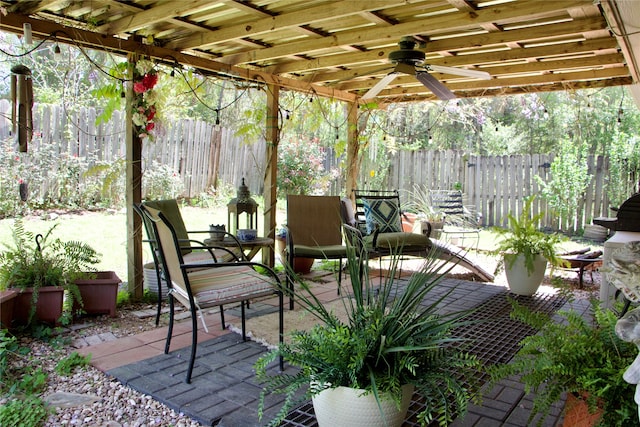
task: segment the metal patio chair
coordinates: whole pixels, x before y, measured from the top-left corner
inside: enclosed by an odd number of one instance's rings
[[[162,211],[157,210],[141,204],[140,209],[153,226],[153,236],[158,248],[158,258],[162,265],[162,273],[169,289],[169,322],[164,354],[169,352],[174,322],[176,301],[186,307],[191,313],[192,339],[190,357],[185,381],[190,384],[196,355],[198,330],[197,317],[201,319],[204,330],[209,332],[201,310],[209,307],[220,307],[222,327],[225,328],[222,305],[240,301],[242,333],[243,340],[246,340],[245,304],[252,299],[277,295],[279,302],[279,342],[283,341],[284,319],[283,309],[284,301],[281,281],[274,271],[266,265],[249,261],[228,262],[202,261],[187,264],[182,254],[181,245],[174,227]],[[260,267],[265,273],[258,273],[254,267]],[[283,361],[280,359],[280,369],[283,369]]]
[[[353,224],[355,229],[361,234],[361,240],[365,245],[370,258],[383,257],[395,254],[419,257],[427,257],[430,251],[435,250],[437,255],[441,259],[461,265],[474,273],[484,281],[490,282],[494,281],[494,275],[488,272],[468,255],[464,249],[448,243],[431,238],[426,234],[406,232],[402,231],[400,200],[398,190],[353,190],[355,201],[354,218],[344,217],[343,221],[348,225]],[[347,212],[348,208],[343,207],[342,212]],[[349,201],[343,199],[343,204]]]
[[[340,289],[342,273],[342,260],[347,258],[347,247],[343,244],[342,233],[342,221],[340,211],[340,200],[338,196],[321,196],[287,195],[287,223],[286,227],[287,237],[285,248],[287,262],[289,266],[287,270],[287,287],[292,290],[295,279],[292,269],[296,257],[331,260],[339,260],[339,265],[337,271],[338,290]],[[293,309],[293,298],[290,298],[290,308]]]

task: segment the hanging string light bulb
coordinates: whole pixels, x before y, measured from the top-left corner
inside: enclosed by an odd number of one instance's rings
[[[221,126],[220,125],[220,119],[219,114],[220,110],[218,109],[215,110],[216,114],[215,125],[214,129],[217,131],[220,131]]]

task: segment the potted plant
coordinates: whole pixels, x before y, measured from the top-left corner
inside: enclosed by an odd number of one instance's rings
[[[545,314],[532,312],[513,301],[513,317],[539,330],[539,334],[528,336],[520,342],[520,349],[508,364],[493,366],[490,370],[493,383],[516,374],[525,387],[525,391],[534,393],[533,407],[527,425],[531,425],[535,416],[540,413],[539,426],[549,413],[553,404],[562,398],[563,393],[567,392],[567,403],[565,410],[565,425],[588,425],[584,424],[567,424],[575,420],[573,414],[566,412],[569,408],[574,409],[586,406],[585,414],[593,418],[594,426],[598,419],[606,426],[637,426],[637,406],[633,399],[635,385],[627,383],[623,378],[624,371],[631,365],[638,353],[636,345],[622,340],[615,333],[617,318],[613,311],[603,309],[596,300],[591,300],[590,316],[583,316],[581,312],[572,309],[559,312],[556,320]]]
[[[80,298],[73,301],[73,313],[83,312],[89,314],[106,314],[112,317],[116,317],[116,310],[118,290],[121,280],[114,271],[97,271],[95,272],[88,272],[84,276],[75,279],[74,284],[78,289]]]
[[[51,235],[56,226],[52,226],[44,235],[31,233],[25,229],[22,221],[18,219],[14,222],[13,237],[13,246],[7,245],[7,250],[0,253],[0,290],[15,289],[19,291],[14,307],[14,320],[19,324],[29,324],[34,318],[47,323],[58,323],[62,315],[65,290],[70,300],[82,301],[75,280],[85,277],[99,261],[99,256],[95,250],[82,242],[74,241],[65,242]]]
[[[526,198],[522,213],[516,218],[511,212],[508,216],[509,228],[494,227],[494,231],[501,236],[494,254],[501,254],[503,258],[498,268],[504,266],[507,281],[512,292],[521,295],[534,295],[543,280],[546,267],[548,262],[555,266],[560,266],[565,263],[556,253],[556,248],[559,243],[564,240],[562,236],[556,233],[546,233],[538,229],[538,224],[544,215],[543,211],[531,217],[532,206],[535,196]]]
[[[307,311],[318,318],[320,323],[308,331],[293,331],[289,340],[260,358],[255,365],[258,379],[264,382],[259,412],[262,417],[264,398],[271,393],[286,393],[284,404],[270,424],[277,426],[294,406],[312,398],[318,423],[321,427],[329,425],[369,426],[380,425],[397,426],[402,423],[413,391],[425,399],[426,407],[418,418],[427,423],[434,419],[444,426],[466,410],[468,401],[476,391],[462,381],[475,377],[470,373],[480,365],[476,358],[464,352],[451,330],[464,324],[464,312],[440,314],[437,306],[444,296],[438,296],[435,302],[423,302],[451,268],[432,256],[426,259],[421,271],[411,276],[407,283],[395,283],[396,271],[400,256],[392,256],[389,275],[381,282],[369,279],[366,255],[359,261],[352,246],[348,246],[348,266],[351,279],[347,289],[341,289],[342,295],[350,295],[343,301],[348,320],[342,321],[317,298],[304,281],[293,291],[297,302]],[[300,369],[294,373],[268,374],[270,363],[280,357],[288,364]],[[373,416],[391,415],[391,420],[373,420]],[[355,408],[363,408],[364,416]],[[325,410],[324,403],[329,403],[329,408]]]
[[[275,244],[275,252],[278,254],[283,265],[286,264],[287,231],[286,225],[279,228],[276,233]],[[293,264],[293,273],[306,274],[310,272],[315,260],[313,258],[299,257],[295,257]]]
[[[408,202],[406,205],[407,209],[416,213],[416,219],[422,222],[427,221],[429,224],[430,230],[430,236],[436,239],[439,239],[444,226],[445,214],[441,211],[432,205],[430,193],[428,189],[414,184],[413,190],[408,192]],[[424,230],[425,226],[420,229]]]

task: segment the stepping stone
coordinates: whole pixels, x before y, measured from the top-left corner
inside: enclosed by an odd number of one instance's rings
[[[46,402],[51,406],[61,408],[65,408],[86,405],[90,404],[97,401],[101,401],[100,397],[93,395],[82,394],[63,392],[55,392],[45,397],[44,400]]]

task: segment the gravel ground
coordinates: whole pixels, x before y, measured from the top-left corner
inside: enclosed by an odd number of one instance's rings
[[[177,426],[184,427],[201,425],[190,418],[171,409],[148,396],[140,393],[120,383],[92,366],[77,368],[70,376],[62,376],[55,372],[56,364],[76,349],[70,345],[59,348],[28,337],[21,337],[21,345],[29,347],[31,351],[26,357],[12,361],[17,365],[32,364],[40,366],[48,375],[48,381],[43,396],[45,400],[52,402],[51,414],[44,425],[49,426],[135,427],[152,426]],[[137,305],[118,310],[118,317],[114,319],[103,316],[87,319],[88,328],[62,331],[61,337],[70,342],[78,338],[109,332],[113,333],[118,338],[132,335],[155,328],[154,318],[141,319],[134,314],[137,310],[155,307]],[[0,398],[0,405],[5,404],[4,400]]]
[[[65,398],[74,402],[83,397],[89,397],[90,401],[74,406],[57,408],[49,417],[45,426],[98,426],[102,427],[131,426],[199,426],[200,424],[154,400],[121,384],[98,370],[90,366],[84,369],[77,368],[71,376],[60,376],[54,370],[57,362],[75,350],[71,345],[60,349],[56,349],[47,344],[28,338],[22,338],[21,343],[31,349],[31,354],[15,363],[32,363],[40,365],[50,376],[43,396],[53,398],[59,397],[59,393],[64,393]],[[154,317],[140,319],[135,313],[145,309],[155,310],[155,306],[151,304],[138,304],[119,308],[115,319],[104,316],[85,319],[85,325],[80,328],[63,332],[63,336],[71,342],[78,338],[110,332],[119,338],[133,335],[155,328]],[[594,273],[595,284],[591,284],[589,272],[585,274],[586,290],[577,290],[577,273],[563,271],[554,273],[554,277],[560,277],[577,298],[587,298],[599,289],[600,273]],[[490,272],[495,266],[495,259],[480,255],[480,261]],[[471,279],[471,275],[464,271],[454,270],[454,277],[462,279]],[[504,283],[504,274],[499,274],[496,279],[496,283]],[[551,285],[551,278],[547,276],[543,285]],[[0,404],[6,403],[0,398]]]

